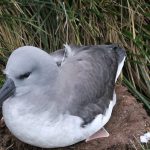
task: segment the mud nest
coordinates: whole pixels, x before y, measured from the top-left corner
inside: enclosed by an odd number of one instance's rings
[[[68,147],[55,149],[56,150],[128,150],[135,149],[140,150],[141,148],[139,138],[141,134],[142,136],[145,132],[150,131],[150,118],[147,114],[142,104],[138,103],[134,97],[129,93],[125,87],[121,86],[117,86],[116,88],[117,94],[117,103],[113,111],[112,116],[110,120],[105,127],[108,132],[110,133],[110,137],[91,141],[87,143],[85,142],[84,141]],[[44,150],[44,149],[35,147],[25,144],[21,142],[11,135],[11,134],[6,127],[0,127],[0,150]]]

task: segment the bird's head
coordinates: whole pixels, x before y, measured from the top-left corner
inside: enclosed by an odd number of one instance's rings
[[[45,52],[38,48],[31,46],[25,46],[17,49],[11,54],[9,58],[5,69],[4,72],[6,76],[6,80],[0,91],[0,102],[2,105],[2,102],[11,96],[13,96],[15,93],[21,95],[32,90],[35,86],[40,87],[45,86],[54,82],[57,75],[58,69],[58,68],[55,62],[51,56],[50,56]]]

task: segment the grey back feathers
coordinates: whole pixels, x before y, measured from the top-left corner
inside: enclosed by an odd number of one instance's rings
[[[94,119],[96,115],[100,114],[104,114],[109,105],[109,104],[113,97],[113,93],[115,84],[116,73],[118,68],[119,63],[122,61],[125,56],[125,50],[119,47],[115,44],[111,45],[107,45],[85,46],[66,46],[66,49],[64,49],[64,52],[69,53],[65,57],[65,61],[61,65],[61,69],[59,77],[63,79],[61,84],[59,84],[59,94],[66,99],[65,103],[61,105],[65,108],[73,115],[81,117],[84,121],[83,125],[90,123]],[[66,98],[65,95],[66,93],[68,93]],[[67,47],[69,50],[67,51]],[[63,50],[61,50],[61,54],[62,52]],[[64,55],[61,56],[64,57]]]
[[[51,53],[50,55],[53,57],[54,57],[54,59],[58,66],[61,66],[62,61],[63,63],[62,59],[63,60],[78,53],[79,52],[86,50],[88,50],[90,48],[94,47],[113,50],[116,51],[116,52],[118,56],[118,64],[122,62],[120,61],[122,61],[125,56],[126,58],[126,53],[125,49],[124,49],[118,46],[120,45],[116,44],[102,45],[98,45],[92,46],[94,45],[89,46],[85,46],[69,45],[65,44],[66,47],[64,49],[60,49],[56,51]]]

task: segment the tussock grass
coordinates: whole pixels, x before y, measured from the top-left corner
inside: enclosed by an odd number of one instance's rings
[[[61,48],[64,43],[81,44],[99,44],[107,42],[113,42],[118,43],[126,49],[128,55],[123,74],[123,82],[127,85],[129,89],[137,98],[143,102],[146,107],[150,110],[150,35],[150,4],[145,0],[129,0],[125,1],[121,0],[92,0],[69,0],[64,2],[56,0],[31,0],[33,1],[25,0],[1,0],[0,5],[0,57],[1,67],[3,66],[12,50],[23,45],[32,45],[40,47],[49,52]]]

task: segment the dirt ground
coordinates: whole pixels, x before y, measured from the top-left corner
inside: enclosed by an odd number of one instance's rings
[[[139,136],[148,131],[150,131],[150,118],[147,114],[143,108],[142,104],[138,103],[134,97],[129,93],[125,87],[121,86],[117,86],[116,88],[117,94],[118,100],[117,98],[117,103],[113,111],[112,116],[110,120],[105,127],[106,129],[110,134],[111,135],[107,138],[100,139],[91,141],[92,142],[85,143],[84,141],[69,147],[56,149],[54,150],[130,150],[135,149],[139,150],[142,149],[139,142]],[[13,137],[9,132],[6,127],[1,127],[0,130],[0,150],[44,150],[44,149],[33,147],[29,145],[25,144],[24,144]]]

